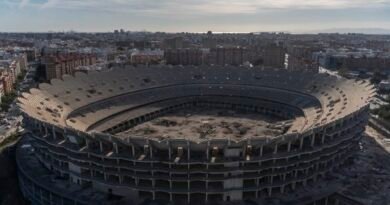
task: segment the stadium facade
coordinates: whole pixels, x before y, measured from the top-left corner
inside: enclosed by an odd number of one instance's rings
[[[24,125],[28,132],[17,148],[17,161],[20,185],[24,196],[36,204],[108,204],[112,202],[125,201],[141,202],[146,199],[175,202],[181,204],[266,199],[270,197],[292,202],[310,192],[301,190],[320,185],[325,176],[339,166],[354,153],[368,120],[369,102],[375,90],[368,82],[342,79],[330,75],[254,68],[230,67],[160,67],[134,67],[118,68],[105,72],[78,73],[74,76],[64,76],[63,80],[53,79],[50,84],[40,84],[39,89],[33,89],[19,97],[19,105],[24,114]],[[201,120],[200,125],[186,131],[186,124],[171,120],[178,112],[191,113],[181,117],[188,121],[197,114],[191,111],[200,109],[207,110],[228,110],[222,114],[214,114],[207,121]],[[240,124],[227,121],[230,114],[242,113],[278,119],[270,123],[257,124],[257,119],[250,118]],[[317,192],[309,197],[308,202],[322,199],[322,204],[328,204],[329,199]],[[131,132],[146,123],[151,125],[139,128],[142,132]]]

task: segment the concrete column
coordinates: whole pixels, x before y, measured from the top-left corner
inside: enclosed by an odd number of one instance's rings
[[[304,138],[303,136],[300,140],[300,150],[304,149],[303,148],[303,144]]]
[[[149,143],[149,150],[150,158],[153,159],[153,148]]]
[[[118,147],[117,143],[113,143],[114,152],[117,154],[119,153]]]
[[[190,147],[191,149],[190,144],[190,143],[191,142],[187,141],[187,161],[189,162],[191,158],[191,152]]]
[[[208,162],[209,160],[209,151],[210,147],[210,143],[208,140],[207,144],[206,153],[206,158]]]
[[[103,153],[103,145],[102,141],[99,141],[100,151],[101,152]]]
[[[86,146],[88,150],[90,147],[89,143],[90,145],[90,141],[87,137],[85,140],[86,142]]]
[[[171,162],[172,156],[172,149],[169,143],[168,146],[169,146],[168,149],[169,159]]]
[[[264,156],[263,155],[263,145],[261,145],[260,150],[260,157]]]
[[[315,141],[315,134],[312,135],[311,143],[311,147],[314,147]]]
[[[323,132],[321,142],[323,145],[325,142],[325,137],[326,135],[324,130],[324,134]]]
[[[278,144],[275,144],[274,150],[274,154],[277,154],[278,150]]]
[[[290,140],[288,143],[287,151],[290,152],[291,150],[291,146],[292,142]]]
[[[131,145],[132,150],[132,154],[134,158],[135,156],[135,150],[134,145]]]
[[[268,196],[271,197],[272,193],[272,188],[268,188]]]
[[[54,127],[52,127],[52,132],[54,140],[55,139],[57,139],[56,133]]]

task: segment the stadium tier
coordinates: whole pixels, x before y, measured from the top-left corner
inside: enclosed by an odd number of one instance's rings
[[[355,150],[368,119],[369,102],[375,90],[369,82],[341,79],[331,75],[255,68],[231,67],[183,67],[157,66],[116,68],[109,71],[82,73],[53,80],[48,84],[41,84],[38,89],[32,89],[19,98],[19,106],[24,114],[24,125],[29,134],[20,143],[17,150],[17,160],[22,193],[35,204],[104,204],[130,200],[140,202],[147,199],[185,204],[201,204],[227,201],[258,200],[277,197],[284,201],[292,201],[305,195],[301,190],[308,186],[315,186],[330,172],[342,164]]]

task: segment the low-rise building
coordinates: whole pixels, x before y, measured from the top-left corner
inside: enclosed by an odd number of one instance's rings
[[[131,53],[130,58],[131,63],[136,65],[139,64],[149,65],[150,64],[157,64],[161,62],[164,56],[164,51],[160,50],[145,50],[139,51],[141,50],[136,50]]]

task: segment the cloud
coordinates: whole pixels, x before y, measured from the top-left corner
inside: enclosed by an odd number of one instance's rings
[[[20,0],[20,5],[24,6],[30,2],[31,5],[38,6],[45,9],[53,8],[68,9],[90,9],[103,11],[126,12],[151,12],[165,14],[178,14],[191,12],[194,13],[210,14],[249,13],[254,13],[262,11],[266,11],[272,9],[339,9],[352,8],[378,8],[390,5],[390,0],[48,0],[45,2],[39,2],[39,0]]]
[[[30,1],[31,0],[21,0],[19,6],[21,8],[22,8],[28,5]]]
[[[236,14],[254,14],[262,12],[266,12],[276,10],[310,10],[314,9],[323,10],[351,9],[362,8],[390,8],[390,0],[0,0],[0,1],[15,3],[20,7],[25,7],[29,6],[33,8],[42,9],[57,9],[80,10],[87,10],[99,12],[103,11],[119,13],[140,13],[146,15],[150,14],[161,15],[184,15],[188,16],[205,15]]]

